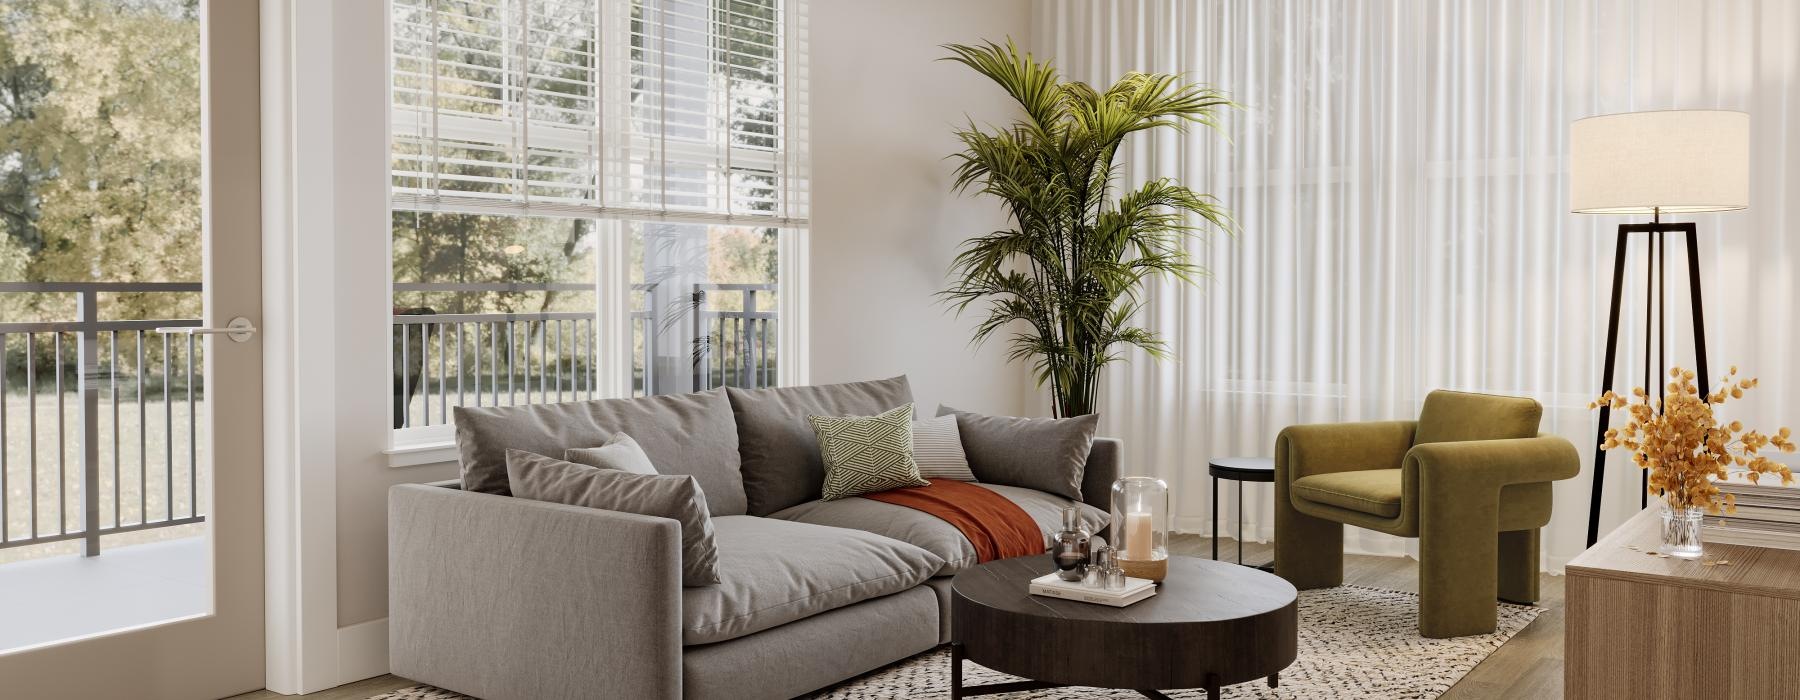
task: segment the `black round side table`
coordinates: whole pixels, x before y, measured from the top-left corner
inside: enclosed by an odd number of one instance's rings
[[[1237,481],[1238,506],[1237,511],[1237,563],[1243,565],[1243,482],[1273,483],[1274,479],[1273,461],[1269,458],[1224,457],[1212,459],[1209,463],[1209,475],[1212,480],[1212,559],[1218,560],[1218,541],[1219,479]],[[1272,570],[1271,564],[1254,567],[1265,571]]]

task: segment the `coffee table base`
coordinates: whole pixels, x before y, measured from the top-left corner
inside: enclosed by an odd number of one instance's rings
[[[1068,687],[1066,684],[1038,681],[1020,681],[964,686],[963,679],[964,648],[961,643],[953,642],[949,645],[951,649],[951,700],[960,700],[967,697]],[[1221,696],[1220,684],[1217,675],[1209,675],[1205,689],[1208,700],[1218,700]],[[1151,700],[1171,700],[1167,695],[1155,689],[1133,689]],[[1279,688],[1279,673],[1267,677],[1268,687]]]

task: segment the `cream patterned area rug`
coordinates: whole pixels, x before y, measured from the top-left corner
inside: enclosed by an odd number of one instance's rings
[[[1416,594],[1353,586],[1301,592],[1299,602],[1299,650],[1296,662],[1281,673],[1280,689],[1270,689],[1260,680],[1224,688],[1225,698],[1381,700],[1437,698],[1536,617],[1541,608],[1500,603],[1495,634],[1438,640],[1418,636]],[[949,698],[949,651],[940,648],[870,673],[807,697],[811,700],[936,700]],[[1085,688],[1061,688],[987,696],[1007,700],[1142,700],[1134,691]],[[370,700],[462,700],[464,696],[424,685],[375,696]],[[965,683],[971,685],[1020,680],[970,663],[965,669]],[[1198,699],[1206,697],[1201,690],[1167,690],[1171,698]]]

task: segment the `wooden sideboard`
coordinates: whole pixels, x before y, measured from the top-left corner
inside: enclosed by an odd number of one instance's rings
[[[1654,507],[1639,513],[1566,566],[1565,697],[1579,699],[1800,698],[1800,551],[1705,543],[1705,560],[1688,560],[1652,556],[1659,542],[1660,518]],[[1729,561],[1729,565],[1704,565],[1706,560]]]

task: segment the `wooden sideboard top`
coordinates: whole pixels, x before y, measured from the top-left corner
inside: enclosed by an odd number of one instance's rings
[[[1654,506],[1638,513],[1567,564],[1566,573],[1571,576],[1584,576],[1800,600],[1800,551],[1704,542],[1704,559],[1696,560],[1653,556],[1660,542],[1660,515]]]

